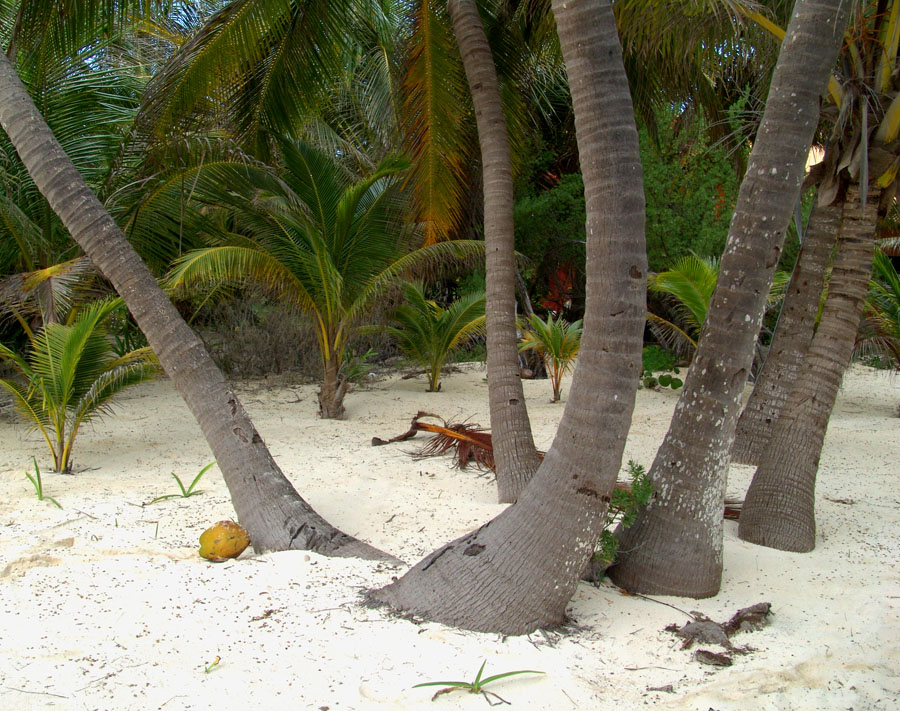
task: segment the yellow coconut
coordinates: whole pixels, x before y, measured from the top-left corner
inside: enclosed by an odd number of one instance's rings
[[[202,533],[200,537],[200,543],[199,556],[214,562],[219,562],[239,556],[247,547],[250,543],[250,538],[248,532],[238,524],[228,519],[217,523]]]

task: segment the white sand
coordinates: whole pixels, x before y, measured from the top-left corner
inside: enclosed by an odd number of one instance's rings
[[[900,383],[858,367],[847,376],[824,448],[817,493],[819,533],[816,551],[803,555],[778,552],[740,542],[733,522],[726,522],[726,566],[721,594],[704,601],[665,597],[665,603],[724,621],[740,608],[767,600],[774,610],[771,627],[732,639],[754,649],[727,669],[700,665],[664,627],[687,622],[689,616],[658,602],[625,596],[612,586],[581,585],[570,606],[573,630],[508,639],[397,619],[359,604],[359,590],[383,584],[400,571],[357,560],[335,560],[304,552],[286,552],[211,564],[196,556],[197,537],[209,524],[234,515],[222,478],[215,467],[202,480],[203,495],[140,506],[151,498],[176,491],[172,471],[188,482],[213,457],[184,405],[165,379],[126,394],[114,416],[81,433],[75,449],[76,476],[44,474],[45,491],[64,507],[37,501],[24,475],[33,454],[48,468],[42,441],[7,414],[0,418],[0,709],[402,709],[483,709],[485,700],[459,691],[430,701],[434,689],[411,689],[414,683],[445,679],[471,679],[484,659],[489,673],[536,668],[546,675],[506,679],[491,687],[515,707],[534,710],[663,708],[688,710],[789,709],[900,709],[900,420],[896,419]],[[277,460],[305,498],[333,524],[411,562],[500,512],[493,481],[472,471],[455,471],[446,459],[416,461],[407,454],[415,442],[372,448],[370,438],[399,435],[419,408],[487,424],[485,372],[472,367],[444,380],[444,393],[425,394],[423,381],[392,378],[348,395],[346,422],[316,420],[314,386],[243,385],[238,391]],[[668,424],[677,394],[641,391],[626,455],[648,466]],[[563,406],[550,404],[547,381],[525,383],[538,444],[548,447]],[[742,496],[752,470],[734,466],[728,494]],[[203,671],[218,656],[222,660],[209,674]]]

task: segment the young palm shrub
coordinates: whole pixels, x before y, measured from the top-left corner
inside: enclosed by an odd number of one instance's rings
[[[406,281],[401,288],[406,302],[397,308],[389,325],[384,329],[393,339],[406,356],[424,368],[428,379],[428,392],[440,391],[441,385],[439,381],[441,369],[451,354],[473,337],[484,333],[485,323],[485,298],[483,292],[472,293],[461,297],[444,309],[424,296],[422,285]]]
[[[701,328],[705,320],[711,299],[717,284],[719,269],[719,260],[715,258],[700,257],[692,254],[677,259],[669,270],[648,275],[648,289],[651,293],[662,295],[671,306],[675,319],[670,320],[653,313],[648,313],[647,318],[650,327],[657,339],[668,349],[682,356],[692,357],[696,349]],[[790,274],[778,271],[775,275],[766,306],[767,310],[776,305],[783,297],[790,279]]]
[[[519,351],[534,349],[543,359],[553,390],[552,402],[558,402],[561,394],[561,378],[573,366],[580,347],[582,331],[582,320],[571,323],[566,322],[561,316],[555,319],[550,313],[545,321],[535,314],[529,320],[519,322],[523,337],[519,344]]]
[[[0,379],[0,386],[10,392],[21,415],[42,433],[53,458],[54,472],[70,472],[72,465],[72,448],[81,425],[110,412],[113,398],[126,388],[151,379],[157,370],[155,357],[149,348],[142,348],[116,357],[106,330],[106,319],[121,302],[117,299],[105,299],[88,305],[72,314],[66,323],[48,323],[31,338],[26,359],[0,343],[0,358],[11,362],[18,377],[6,380]]]
[[[435,244],[410,251],[398,222],[400,204],[396,197],[394,176],[408,168],[409,161],[397,155],[387,156],[368,177],[359,178],[347,172],[330,154],[305,143],[279,140],[284,170],[277,181],[268,171],[244,165],[218,193],[210,192],[198,197],[219,209],[224,207],[233,226],[227,234],[213,237],[214,245],[190,252],[176,262],[168,281],[173,287],[215,288],[225,283],[252,283],[312,317],[322,359],[323,379],[319,395],[319,414],[324,418],[343,417],[343,401],[350,384],[340,370],[351,331],[378,296],[412,270],[433,268],[482,255],[484,243],[460,240]]]

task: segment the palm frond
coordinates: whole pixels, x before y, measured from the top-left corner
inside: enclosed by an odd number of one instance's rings
[[[221,118],[234,127],[245,144],[265,151],[266,134],[292,135],[305,117],[310,117],[329,89],[329,77],[340,73],[346,48],[345,22],[354,15],[356,3],[349,0],[336,0],[329,3],[285,0],[235,0],[211,17],[200,31],[184,44],[151,84],[142,109],[141,124],[148,133],[160,137],[175,127],[183,129],[212,118],[222,124]]]
[[[413,221],[423,225],[425,245],[448,239],[460,229],[469,188],[466,167],[472,144],[471,102],[467,95],[465,77],[445,7],[433,0],[419,0],[408,5],[406,20],[413,28],[405,54],[407,70],[401,85],[400,123],[404,138],[403,151],[411,157],[413,166],[404,184],[415,195],[415,210],[412,216]]]

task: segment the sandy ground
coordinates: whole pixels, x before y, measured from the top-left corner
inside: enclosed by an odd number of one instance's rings
[[[172,472],[189,481],[213,456],[169,381],[161,380],[126,393],[115,415],[82,432],[75,449],[76,475],[44,474],[44,487],[64,508],[38,501],[24,475],[33,454],[48,468],[43,442],[6,412],[0,418],[0,709],[329,709],[483,709],[486,699],[459,691],[430,701],[434,689],[413,689],[416,682],[471,679],[486,659],[486,674],[531,668],[545,675],[512,677],[490,687],[515,707],[538,710],[659,708],[686,710],[791,709],[900,709],[900,420],[896,419],[900,383],[857,366],[848,374],[829,430],[817,490],[819,533],[816,551],[802,555],[767,550],[737,540],[735,523],[727,522],[724,582],[718,597],[704,600],[628,598],[613,586],[581,584],[570,606],[572,625],[567,631],[508,638],[397,619],[359,604],[359,591],[386,583],[398,570],[357,560],[334,560],[303,552],[270,553],[212,565],[196,555],[198,535],[215,521],[234,516],[224,484],[216,467],[202,478],[200,496],[141,504],[177,490]],[[238,391],[276,458],[303,496],[332,523],[410,562],[499,513],[494,483],[476,472],[455,470],[446,458],[416,461],[408,453],[413,443],[372,448],[370,438],[399,435],[419,408],[487,424],[487,391],[481,367],[445,378],[443,393],[425,394],[423,380],[384,379],[348,396],[348,420],[337,422],[316,420],[314,387],[248,383]],[[753,649],[726,668],[701,665],[665,627],[686,622],[691,609],[723,622],[741,607],[770,601],[774,614],[769,628],[732,638]],[[625,456],[649,466],[674,408],[676,393],[641,391]],[[563,406],[549,404],[549,383],[525,382],[538,445],[548,447]],[[753,471],[733,466],[728,493],[741,498]]]

